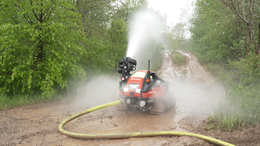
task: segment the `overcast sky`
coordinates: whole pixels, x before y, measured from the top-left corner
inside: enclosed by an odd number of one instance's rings
[[[189,13],[191,13],[191,4],[193,0],[148,0],[149,4],[148,7],[150,7],[157,11],[159,11],[163,14],[166,14],[167,16],[167,23],[168,25],[172,23],[177,23],[179,21],[182,10],[183,9],[184,9]]]

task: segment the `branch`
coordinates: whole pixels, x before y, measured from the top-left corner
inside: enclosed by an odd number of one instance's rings
[[[54,9],[51,9],[49,13],[45,18],[44,16],[43,22],[46,18],[46,22],[50,17],[50,16],[52,13]]]
[[[247,1],[246,4],[249,10],[251,9],[251,5],[248,5]],[[251,1],[250,0],[250,2],[251,2]]]
[[[25,13],[23,16],[25,17],[25,20],[26,18],[28,22],[32,25],[33,25],[33,23],[29,18],[28,12],[26,17]],[[27,16],[28,16],[28,17],[27,18]]]
[[[38,21],[40,21],[37,15],[34,10],[33,8],[32,10],[34,15]],[[33,4],[32,0],[30,0],[31,6],[33,6]]]
[[[237,14],[244,22],[248,24],[249,22],[242,17],[239,13],[226,2],[223,0],[221,0],[224,4],[231,8],[231,10],[235,12],[235,14]]]
[[[40,20],[37,15],[34,11],[35,10],[31,10],[33,11],[33,13],[38,21],[40,21]]]
[[[54,6],[52,4],[49,8],[48,7],[44,13],[47,13],[47,10],[50,10],[50,12],[51,13],[47,14],[48,15],[43,18],[43,22],[44,21],[46,20],[46,22],[49,18],[54,9]]]
[[[14,5],[20,9],[20,6],[14,3],[12,4]]]

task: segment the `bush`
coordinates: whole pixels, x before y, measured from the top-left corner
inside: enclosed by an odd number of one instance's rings
[[[220,103],[219,108],[215,112],[213,116],[209,117],[209,122],[208,129],[215,129],[219,128],[225,131],[231,131],[234,129],[240,129],[246,126],[259,123],[260,121],[260,94],[259,87],[260,89],[259,83],[260,79],[259,68],[260,67],[259,60],[259,55],[249,55],[244,58],[238,61],[228,61],[230,62],[229,66],[219,66],[221,65],[211,63],[207,64],[209,70],[216,75],[226,88],[226,99]]]

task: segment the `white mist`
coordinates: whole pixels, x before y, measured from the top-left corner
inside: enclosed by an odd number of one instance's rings
[[[146,9],[142,9],[134,14],[130,23],[129,26],[128,39],[129,37],[127,52],[126,56],[129,57],[136,59],[138,63],[143,54],[144,55],[145,55],[145,51],[149,51],[149,41],[153,38],[157,38],[157,40],[160,36],[161,28],[162,28],[160,19],[153,11]]]

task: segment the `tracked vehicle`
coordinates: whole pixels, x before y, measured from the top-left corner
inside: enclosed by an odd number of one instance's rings
[[[133,74],[129,73],[136,70],[137,61],[129,57],[125,57],[119,61],[119,68],[118,73],[122,74],[119,84],[119,93],[121,98],[125,101],[122,105],[124,109],[128,110],[133,108],[138,109],[144,112],[150,112],[150,114],[161,114],[165,112],[169,109],[175,106],[175,99],[172,93],[168,89],[169,82],[165,81],[159,77],[156,73],[150,70],[150,60],[148,60],[148,70],[143,70],[137,71]]]

